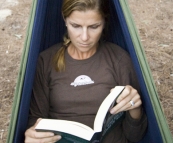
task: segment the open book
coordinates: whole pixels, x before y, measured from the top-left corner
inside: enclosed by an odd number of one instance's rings
[[[113,127],[121,120],[122,120],[124,114],[125,113],[121,112],[115,115],[110,114],[109,109],[116,105],[116,100],[121,93],[125,87],[123,86],[116,86],[111,92],[104,100],[101,104],[98,110],[95,118],[94,123],[93,129],[81,123],[72,121],[53,119],[42,119],[35,128],[37,132],[38,131],[48,131],[53,132],[62,136],[62,139],[57,143],[88,143],[90,142],[95,143],[99,143],[101,139],[105,136],[108,131]]]

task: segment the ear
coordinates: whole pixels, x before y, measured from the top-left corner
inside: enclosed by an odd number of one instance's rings
[[[63,13],[62,15],[63,19],[65,23],[66,26],[66,18],[65,20]]]

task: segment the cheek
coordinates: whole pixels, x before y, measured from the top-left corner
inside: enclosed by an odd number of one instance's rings
[[[102,33],[102,31],[92,31],[91,34],[90,34],[93,39],[99,39],[101,37]]]
[[[74,30],[68,30],[68,35],[70,39],[75,39],[73,38],[77,37],[77,32]]]
[[[101,36],[103,31],[103,27],[100,27],[100,28],[93,30],[94,29],[90,29],[90,35],[94,37],[100,37]]]

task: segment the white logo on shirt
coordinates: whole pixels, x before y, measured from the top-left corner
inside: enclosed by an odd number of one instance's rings
[[[85,75],[81,75],[77,77],[74,81],[75,82],[73,82],[69,85],[75,86],[73,87],[84,85],[92,84],[95,82],[91,80],[91,78]]]

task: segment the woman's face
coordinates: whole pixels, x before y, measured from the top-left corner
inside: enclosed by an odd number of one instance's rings
[[[104,26],[104,20],[102,16],[97,12],[93,10],[90,10],[86,11],[76,11],[72,12],[70,16],[65,19],[65,22],[67,27],[68,35],[71,41],[71,46],[80,52],[88,52],[94,49],[94,51],[97,47],[98,42],[101,36]]]

